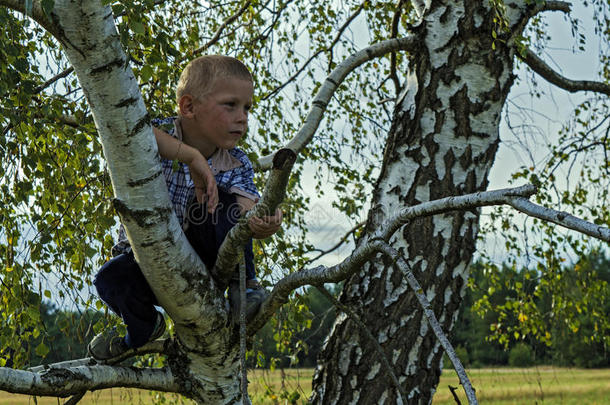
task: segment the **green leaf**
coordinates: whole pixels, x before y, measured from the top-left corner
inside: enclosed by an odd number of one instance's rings
[[[35,353],[39,356],[44,358],[48,354],[50,350],[49,349],[44,343],[45,342],[41,342],[35,349]]]
[[[151,67],[149,65],[145,65],[140,71],[140,76],[141,82],[148,82],[153,75],[153,71]]]
[[[138,21],[131,21],[130,25],[133,32],[140,35],[144,35],[146,32],[145,26],[140,22]]]

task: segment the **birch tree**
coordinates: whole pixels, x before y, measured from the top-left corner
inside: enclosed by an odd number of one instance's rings
[[[279,278],[246,333],[252,337],[290,298],[292,292],[303,286],[345,281],[338,308],[343,309],[321,354],[313,382],[312,403],[429,403],[439,380],[442,351],[448,350],[472,404],[477,400],[446,336],[453,326],[475,249],[482,206],[501,205],[606,242],[610,241],[607,206],[601,204],[592,221],[531,202],[535,185],[486,192],[489,172],[498,149],[500,116],[515,77],[515,60],[527,64],[540,78],[568,91],[586,91],[608,97],[607,68],[601,81],[566,79],[528,47],[528,24],[546,13],[570,13],[570,2],[504,0],[366,2],[346,5],[288,2],[213,3],[195,9],[173,2],[125,2],[106,5],[97,0],[37,1],[0,0],[6,29],[2,49],[6,58],[2,126],[3,190],[14,209],[4,211],[2,234],[4,270],[2,283],[3,355],[13,354],[11,367],[0,367],[0,390],[68,398],[75,404],[86,391],[112,387],[133,387],[179,393],[200,403],[241,403],[238,329],[232,325],[223,290],[234,266],[237,248],[248,235],[248,227],[238,224],[224,243],[215,269],[207,269],[192,250],[171,210],[150,125],[151,109],[171,110],[170,86],[180,63],[203,52],[230,52],[251,64],[258,87],[258,129],[247,140],[265,192],[250,216],[272,212],[283,202],[290,202],[294,228],[303,228],[302,215],[308,204],[298,188],[306,159],[325,165],[337,176],[338,204],[349,216],[368,209],[367,219],[351,255],[333,266],[305,266],[308,244],[303,234],[273,243],[274,256],[290,273]],[[76,360],[29,370],[18,370],[21,349],[15,338],[39,336],[35,304],[53,292],[31,285],[37,271],[55,274],[73,290],[83,286],[94,267],[92,257],[110,247],[111,203],[121,219],[144,274],[173,325],[171,338],[151,343],[127,356],[161,353],[164,366],[138,368]],[[364,18],[371,41],[359,47],[344,35]],[[311,57],[300,57],[300,24],[306,24]],[[349,135],[339,135],[333,123],[344,114],[353,120]],[[350,168],[343,155],[344,146],[367,166],[365,170]],[[51,76],[35,64],[46,57],[58,60],[46,64],[59,70]],[[20,221],[26,219],[37,232],[29,244]],[[365,184],[373,184],[369,208],[357,200],[368,192]],[[297,119],[272,119],[293,107]],[[289,66],[283,77],[266,68]],[[285,51],[285,59],[274,65],[275,52]],[[378,128],[365,131],[363,121],[370,121]],[[383,153],[373,162],[376,141]],[[603,16],[605,3],[592,2]],[[49,187],[61,198],[50,202]],[[312,98],[305,97],[301,85],[312,91]],[[43,343],[35,349],[43,354],[48,348]],[[37,40],[50,49],[41,53]],[[607,127],[603,114],[598,129]],[[23,204],[35,207],[27,214]],[[601,146],[608,150],[607,135]]]

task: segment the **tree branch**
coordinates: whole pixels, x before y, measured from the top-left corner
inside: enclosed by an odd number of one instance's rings
[[[265,324],[270,317],[285,303],[286,303],[291,292],[300,287],[307,285],[318,285],[330,282],[338,282],[347,278],[357,271],[376,253],[370,243],[366,243],[355,249],[350,256],[340,263],[330,267],[322,266],[318,266],[314,268],[301,270],[288,275],[280,280],[274,287],[269,297],[262,303],[258,313],[248,326],[248,335],[252,335]]]
[[[361,4],[348,18],[340,28],[338,29],[334,39],[331,44],[327,49],[330,53],[329,61],[328,66],[328,72],[330,72],[332,68],[333,62],[333,54],[334,46],[339,42],[340,38],[345,30],[353,21],[360,13],[369,0],[364,0]]]
[[[82,391],[82,392],[73,396],[67,401],[62,405],[74,405],[78,403],[84,396],[86,393],[86,391]]]
[[[164,339],[162,340],[156,340],[148,343],[136,349],[129,350],[118,357],[112,359],[111,365],[119,363],[126,359],[137,355],[140,356],[146,354],[151,354],[155,353],[159,354],[163,354],[167,352],[167,347],[170,343],[171,339]],[[81,359],[71,360],[45,365],[41,365],[28,368],[27,371],[36,372],[42,372],[54,368],[71,368],[79,366],[92,366],[98,364],[104,364],[104,362],[100,362],[91,357]]]
[[[536,217],[582,233],[605,241],[610,243],[610,228],[605,227],[591,223],[564,212],[548,208],[535,204],[524,198],[512,198],[507,201],[507,204],[520,211],[530,216]]]
[[[380,229],[373,237],[388,241],[396,231],[410,220],[414,218],[423,217],[456,210],[464,210],[484,206],[499,205],[506,204],[509,198],[514,197],[529,197],[536,193],[536,189],[533,185],[529,184],[520,187],[503,189],[481,192],[459,196],[448,197],[423,203],[402,209],[396,214],[388,219],[380,228]]]
[[[269,175],[261,199],[252,210],[250,210],[243,220],[231,229],[219,249],[217,258],[213,272],[217,281],[222,285],[226,285],[234,274],[240,256],[234,253],[238,252],[252,235],[251,231],[247,224],[248,219],[253,216],[259,217],[273,214],[284,198],[286,189],[292,168],[296,160],[296,155],[291,149],[281,149],[274,155],[273,164],[273,169]]]
[[[535,8],[536,12],[551,11],[561,11],[565,13],[570,13],[572,4],[570,2],[562,1],[546,1]]]
[[[320,253],[319,255],[313,258],[309,259],[305,262],[305,265],[311,264],[327,254],[332,252],[339,248],[342,244],[346,242],[348,237],[354,233],[359,229],[365,225],[365,222],[361,222],[348,231],[340,240],[338,243],[331,248],[327,250],[319,250],[317,249],[313,251],[319,251]]]
[[[265,324],[275,311],[285,303],[293,290],[306,285],[317,285],[329,282],[337,282],[342,281],[361,269],[361,266],[377,253],[378,247],[374,242],[380,240],[386,242],[391,238],[398,229],[412,219],[457,210],[467,210],[483,206],[500,205],[510,205],[525,213],[595,237],[610,242],[610,229],[583,220],[562,212],[539,206],[528,201],[525,197],[529,197],[536,192],[536,188],[529,184],[520,187],[481,192],[461,196],[449,197],[423,203],[403,209],[380,226],[378,231],[358,247],[345,260],[338,264],[330,267],[318,266],[314,268],[301,270],[286,276],[276,284],[267,300],[262,304],[258,314],[248,327],[248,334],[252,335]]]
[[[402,38],[383,41],[359,51],[350,56],[338,66],[333,71],[327,78],[312,102],[312,106],[308,115],[303,125],[297,134],[285,147],[292,150],[298,154],[312,139],[322,119],[327,106],[331,98],[338,87],[348,74],[364,63],[394,50],[415,50],[419,45],[415,36],[409,36]],[[259,160],[253,163],[255,170],[261,171],[270,169],[272,165],[273,154],[259,158]]]
[[[101,365],[81,366],[69,368],[52,368],[41,373],[5,368],[0,368],[0,390],[20,394],[25,394],[37,396],[45,396],[64,397],[79,394],[83,391],[91,391],[101,389],[117,387],[127,387],[145,389],[167,392],[180,392],[180,386],[176,379],[168,368],[154,369],[147,368],[121,367]]]
[[[385,242],[377,240],[374,243],[378,251],[384,252],[387,256],[396,261],[395,266],[398,270],[402,272],[410,288],[413,290],[434,333],[452,362],[463,386],[470,404],[478,404],[474,390],[464,368],[455,352],[453,347],[447,338],[431,307],[423,289],[415,277],[409,264],[398,251]]]
[[[534,53],[531,49],[527,48],[523,53],[517,52],[518,57],[524,61],[530,68],[549,82],[561,88],[570,92],[583,91],[591,91],[610,95],[610,85],[602,82],[589,81],[583,80],[571,80],[561,75],[553,69],[545,62]]]
[[[68,75],[74,71],[74,67],[70,67],[51,78],[41,85],[35,88],[34,91],[35,93],[39,93],[50,86],[57,81],[68,76]]]

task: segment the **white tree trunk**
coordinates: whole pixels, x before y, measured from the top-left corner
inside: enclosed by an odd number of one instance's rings
[[[405,206],[449,196],[486,190],[487,178],[499,143],[498,130],[501,110],[513,80],[513,51],[503,45],[492,51],[490,29],[493,14],[485,1],[434,1],[417,31],[422,48],[412,55],[408,80],[396,104],[392,128],[388,137],[382,170],[376,187],[364,238],[374,233],[383,222]],[[340,300],[361,316],[394,366],[394,371],[405,390],[410,404],[426,404],[430,402],[439,379],[442,350],[407,283],[389,260],[383,259],[366,266],[346,283]],[[477,235],[479,210],[467,210],[418,219],[409,223],[391,239],[392,246],[407,256],[415,274],[445,331],[450,331],[456,318],[466,282]],[[402,404],[396,388],[388,385],[377,354],[363,333],[346,317],[339,315],[330,338],[320,356],[314,380],[313,403]]]
[[[50,20],[54,26],[49,27],[62,44],[89,102],[102,143],[115,194],[115,206],[121,217],[136,257],[159,302],[173,320],[178,338],[172,347],[169,365],[174,376],[180,383],[180,392],[202,403],[234,403],[240,400],[238,370],[238,347],[222,291],[218,289],[202,263],[188,243],[171,208],[147,111],[141,97],[139,87],[120,43],[111,9],[96,0],[56,0]]]

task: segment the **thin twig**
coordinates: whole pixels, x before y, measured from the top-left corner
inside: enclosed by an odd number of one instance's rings
[[[67,76],[74,71],[74,67],[69,67],[63,71],[53,77],[34,89],[34,93],[39,93],[50,86],[57,81]]]
[[[403,9],[404,4],[406,0],[399,0],[391,23],[391,31],[390,38],[396,38],[398,34],[398,28]],[[401,84],[396,72],[397,65],[396,56],[396,52],[392,51],[390,55],[390,77],[394,83],[395,89],[395,94],[398,95],[401,88]]]
[[[310,264],[316,261],[325,255],[331,253],[340,247],[347,239],[351,235],[367,223],[365,222],[361,222],[348,231],[340,240],[336,245],[331,248],[327,250],[319,250],[320,254],[314,258],[307,260],[304,265]]]
[[[448,387],[453,396],[454,399],[457,404],[457,405],[461,405],[461,402],[459,398],[456,393],[457,387],[454,387],[450,385],[448,385]]]
[[[219,27],[215,33],[209,41],[201,47],[193,51],[191,56],[194,57],[200,54],[205,51],[219,40],[222,33],[226,27],[238,18],[250,7],[251,1],[247,0],[239,10],[235,13],[224,20]]]
[[[83,398],[87,391],[82,391],[82,392],[73,396],[67,401],[63,404],[66,405],[74,405],[76,404]]]

